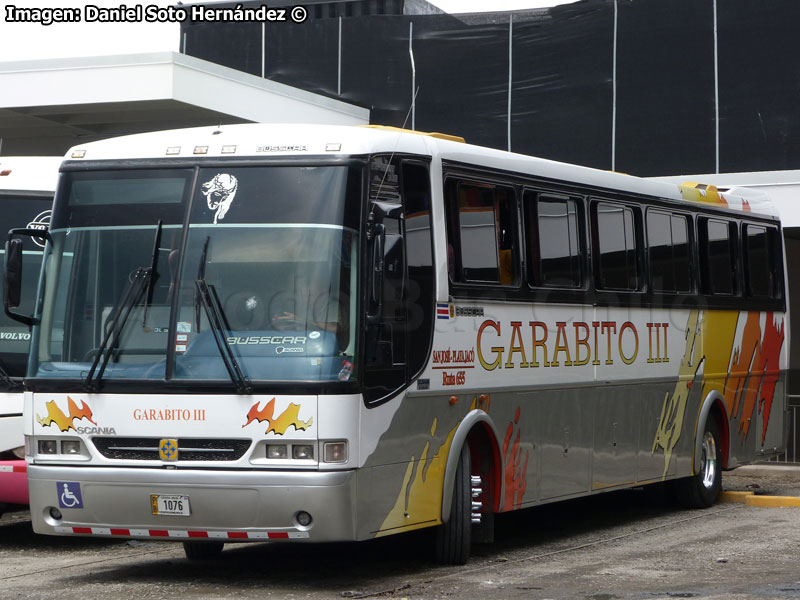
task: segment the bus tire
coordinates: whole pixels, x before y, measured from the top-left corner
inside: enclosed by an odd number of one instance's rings
[[[709,415],[705,425],[701,445],[701,455],[699,459],[699,466],[696,474],[687,478],[677,480],[675,490],[678,502],[682,506],[688,508],[708,508],[716,502],[721,492],[722,486],[720,432],[719,425],[713,416]]]
[[[183,541],[183,545],[185,554],[188,560],[195,561],[211,560],[219,557],[225,544],[221,542]]]
[[[441,564],[454,565],[463,565],[468,561],[471,543],[471,489],[470,485],[471,465],[468,444],[463,445],[455,474],[453,495],[449,520],[436,528],[434,549],[436,561]]]

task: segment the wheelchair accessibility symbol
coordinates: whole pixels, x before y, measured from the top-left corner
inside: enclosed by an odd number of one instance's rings
[[[79,482],[57,482],[57,486],[59,497],[59,508],[65,508],[82,509],[83,505],[82,496]]]

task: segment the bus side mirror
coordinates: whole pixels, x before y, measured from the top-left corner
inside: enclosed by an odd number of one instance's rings
[[[19,306],[21,298],[23,244],[22,240],[14,238],[7,241],[5,245],[4,284],[4,306],[7,314],[11,315],[8,311],[9,308],[15,308]]]
[[[17,235],[41,239],[45,241],[53,241],[48,231],[39,229],[12,229],[9,233],[9,238],[5,245],[4,272],[3,280],[4,284],[3,297],[4,311],[7,316],[30,327],[38,322],[34,317],[14,312],[10,309],[19,307],[21,303],[23,276],[23,240],[15,237]]]

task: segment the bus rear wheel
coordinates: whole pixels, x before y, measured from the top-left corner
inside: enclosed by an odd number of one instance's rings
[[[184,541],[183,544],[185,555],[191,561],[196,561],[211,560],[217,558],[221,554],[223,547],[223,542]]]
[[[441,564],[456,565],[465,565],[469,558],[471,542],[471,464],[469,448],[466,443],[462,448],[458,464],[456,470],[450,516],[448,521],[437,527],[434,550],[436,561]]]
[[[710,415],[705,426],[701,443],[701,454],[698,458],[698,466],[697,473],[691,477],[676,481],[676,493],[679,504],[688,508],[708,508],[716,502],[721,492],[722,486],[720,432],[718,422]]]

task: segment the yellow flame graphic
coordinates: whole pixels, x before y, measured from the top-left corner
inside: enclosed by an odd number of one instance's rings
[[[76,430],[73,423],[75,419],[79,420],[85,418],[94,425],[97,425],[92,418],[93,416],[91,408],[82,400],[80,409],[72,398],[68,396],[68,409],[69,415],[67,415],[59,408],[54,400],[46,402],[47,412],[47,416],[43,418],[36,415],[37,422],[44,427],[49,426],[54,423],[63,433],[71,429]]]
[[[278,435],[284,435],[290,426],[294,427],[296,431],[305,430],[313,424],[313,416],[306,421],[299,420],[299,415],[300,405],[292,403],[278,416],[274,418],[275,398],[272,398],[262,410],[258,408],[259,403],[254,404],[248,412],[247,420],[243,428],[255,421],[268,423],[268,427],[265,433],[273,432]]]

